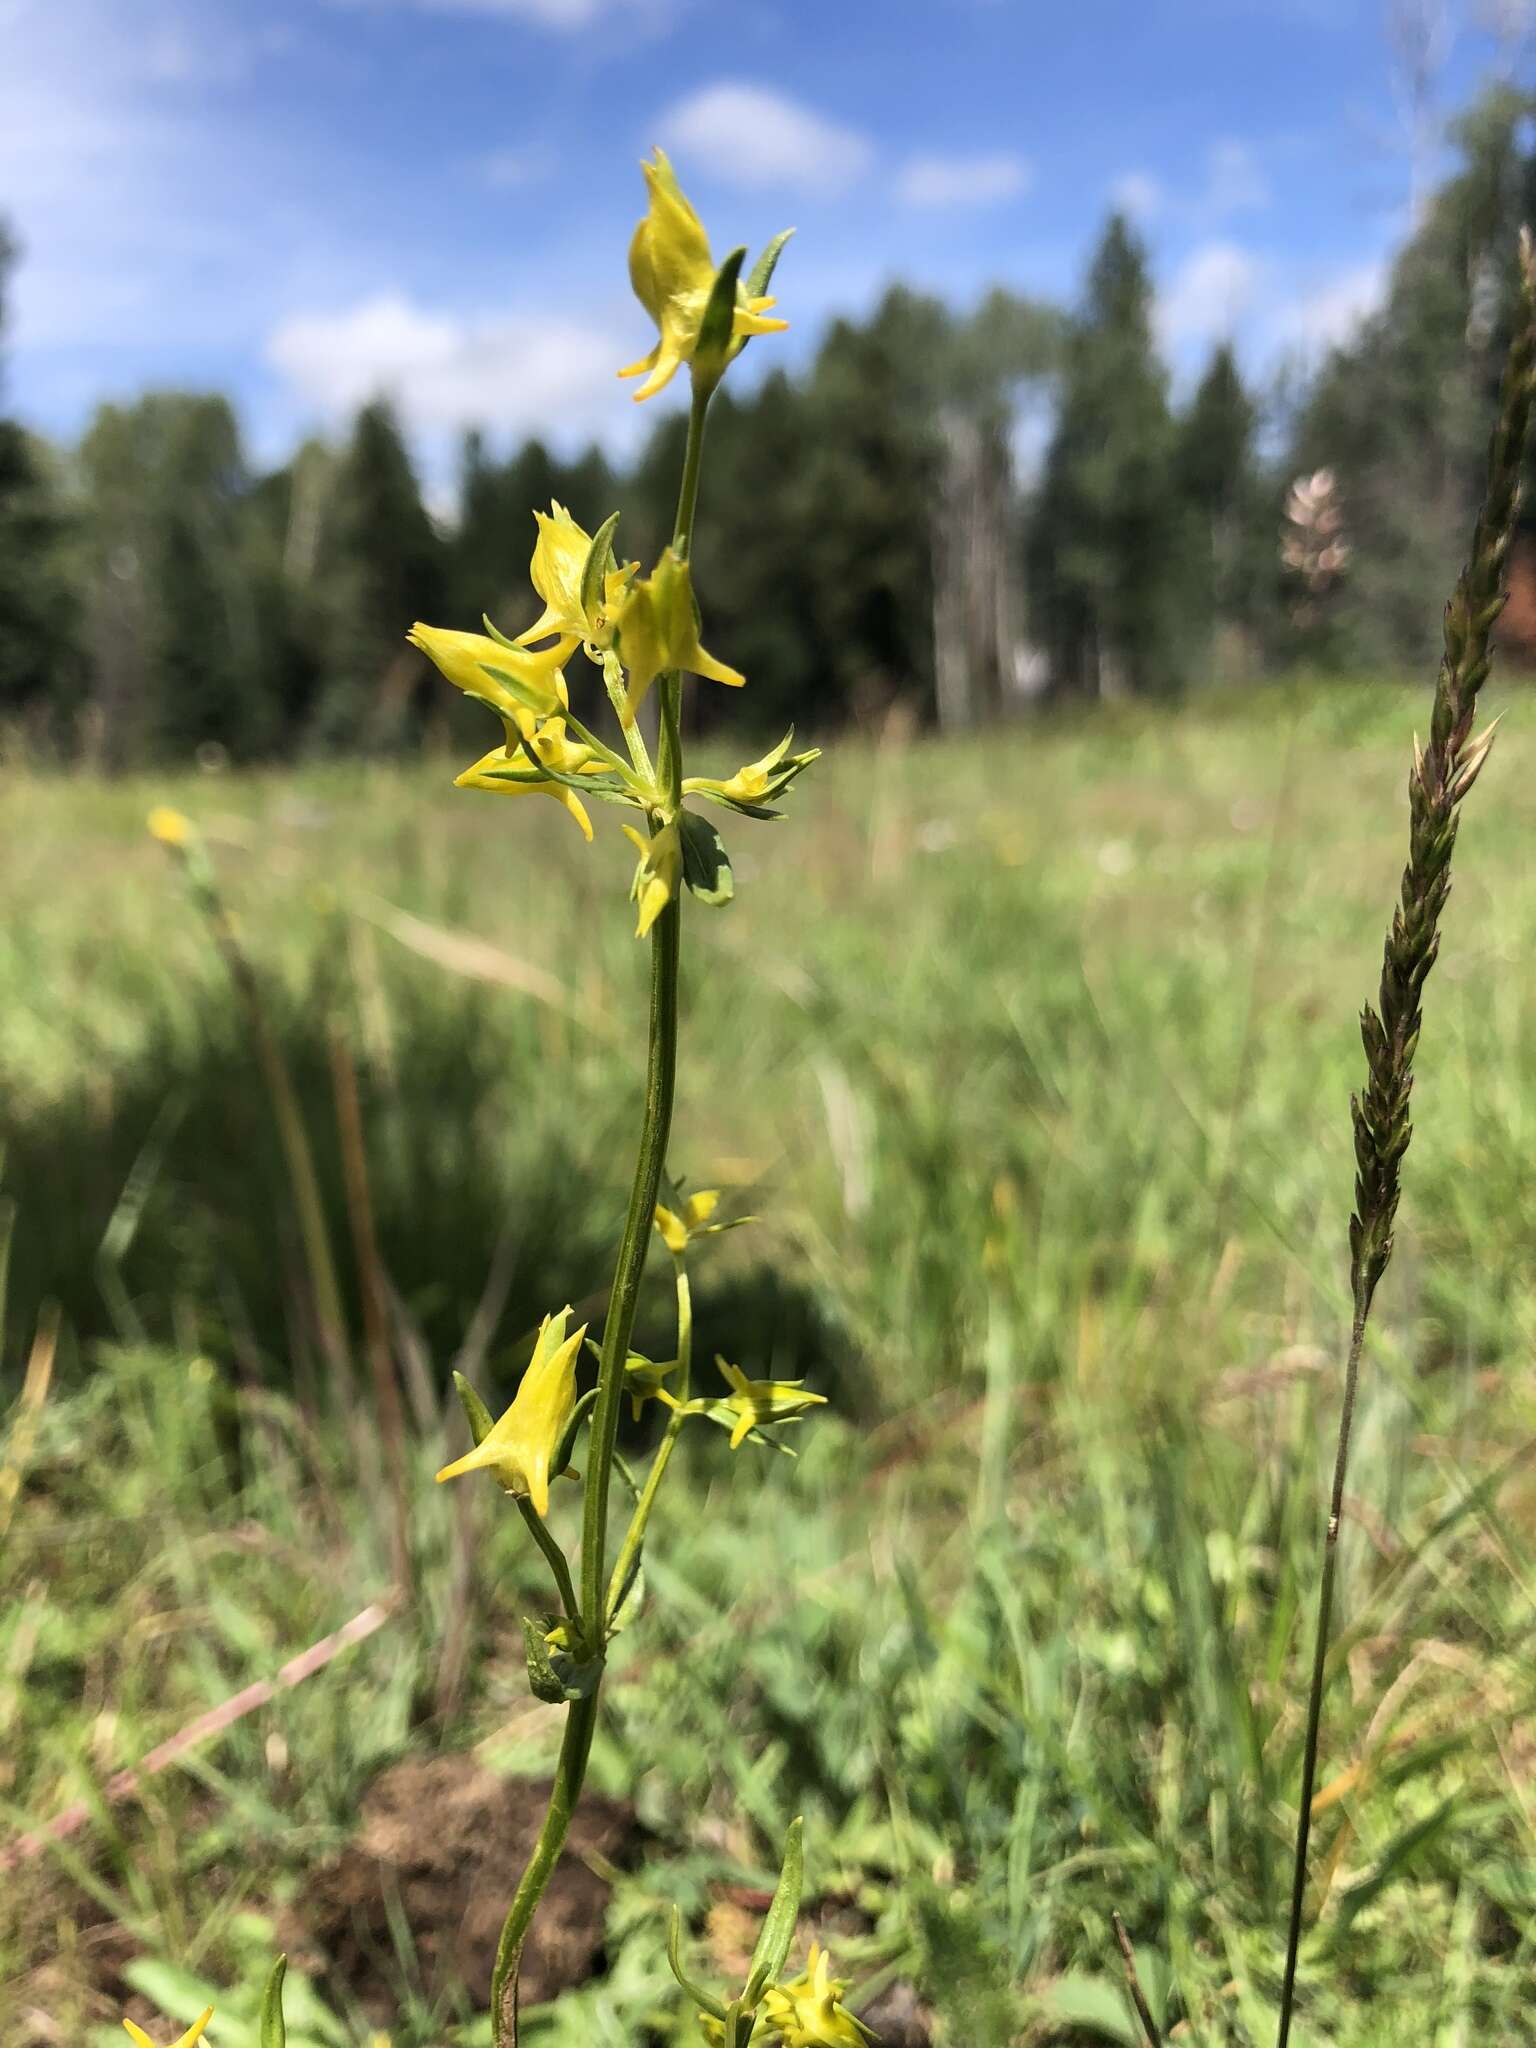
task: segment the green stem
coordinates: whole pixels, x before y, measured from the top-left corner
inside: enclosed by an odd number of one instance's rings
[[[693,392],[684,467],[680,487],[672,550],[685,562],[689,557],[696,513],[707,407],[714,387],[700,388],[696,382]]]
[[[1370,1303],[1369,1285],[1358,1293],[1345,1374],[1342,1408],[1324,1549],[1306,1726],[1289,1921],[1276,2048],[1287,2048],[1291,2026],[1305,1902],[1308,1853],[1318,1760],[1339,1539],[1363,1344]]]
[[[557,712],[569,732],[573,732],[577,738],[591,747],[595,754],[620,774],[629,775],[632,764],[627,763],[567,707]]]
[[[573,1702],[568,1710],[560,1752],[546,1813],[535,1848],[520,1880],[500,1936],[491,1987],[493,2035],[498,2048],[515,2048],[517,2037],[517,1996],[518,1968],[522,1947],[535,1911],[558,1862],[584,1780],[596,1719],[598,1694]]]
[[[580,1609],[566,1557],[529,1499],[516,1495],[516,1503],[526,1525],[550,1566],[567,1619],[579,1623]]]
[[[603,1642],[605,1554],[609,1487],[629,1348],[671,1125],[678,1027],[678,964],[680,948],[680,909],[675,899],[662,910],[653,930],[651,1004],[645,1111],[640,1148],[604,1329],[597,1399],[592,1418],[583,1524],[581,1610],[585,1639],[595,1655]]]
[[[609,1582],[607,1598],[607,1624],[611,1629],[618,1605],[642,1545],[651,1511],[686,1417],[681,1407],[673,1408],[640,1497],[637,1502]],[[677,1301],[677,1334],[678,1382],[675,1397],[681,1405],[688,1401],[691,1383],[692,1315],[690,1285],[683,1253],[675,1254]]]
[[[628,1353],[671,1127],[678,1037],[678,980],[681,928],[680,904],[675,899],[664,908],[652,929],[650,1013],[645,1101],[639,1150],[604,1328],[597,1397],[592,1416],[583,1514],[580,1626],[588,1657],[602,1657],[607,1616],[605,1578],[608,1502]],[[515,2048],[518,1962],[529,1925],[558,1860],[584,1780],[598,1708],[600,1679],[588,1695],[571,1703],[546,1816],[534,1852],[520,1880],[502,1930],[491,1988],[494,2048]],[[697,501],[704,421],[710,394],[694,392],[674,544],[686,559]],[[674,813],[681,803],[680,678],[674,674],[659,678],[664,778]]]

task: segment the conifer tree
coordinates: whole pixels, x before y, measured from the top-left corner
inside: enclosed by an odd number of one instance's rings
[[[1179,680],[1182,608],[1181,535],[1173,477],[1174,432],[1167,399],[1167,378],[1154,347],[1151,320],[1152,292],[1144,248],[1123,215],[1111,216],[1091,265],[1084,304],[1068,347],[1057,426],[1049,448],[1032,520],[1029,555],[1035,629],[1047,647],[1057,690],[1106,697],[1170,689]]]

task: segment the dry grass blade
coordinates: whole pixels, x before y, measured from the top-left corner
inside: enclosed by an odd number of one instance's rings
[[[1163,2048],[1161,2032],[1154,2018],[1139,1977],[1133,1945],[1118,1912],[1112,1914],[1112,1923],[1124,1966],[1128,1991],[1149,2048]]]

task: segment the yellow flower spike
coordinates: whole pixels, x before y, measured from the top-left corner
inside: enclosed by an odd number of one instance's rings
[[[645,377],[634,398],[640,402],[663,389],[683,363],[692,360],[717,270],[704,228],[679,186],[667,156],[658,148],[652,161],[641,163],[649,191],[649,210],[634,232],[629,259],[631,281],[637,297],[658,327],[659,341],[646,357],[618,371],[621,378]],[[764,317],[776,301],[771,296],[750,296],[744,286],[738,285],[732,344],[737,348],[750,336],[787,329],[787,320]]]
[[[777,2031],[784,2048],[863,2048],[875,2038],[841,2003],[846,1983],[830,1975],[830,1958],[819,1944],[812,1942],[805,1969],[799,1978],[771,1988],[766,1995],[761,2013],[770,2029]]]
[[[214,2008],[210,2005],[196,2022],[172,2044],[169,2048],[195,2048],[214,2015]],[[157,2048],[150,2036],[133,2022],[125,2018],[122,2024],[137,2048]]]
[[[586,1324],[567,1337],[566,1326],[570,1308],[544,1318],[531,1360],[512,1403],[475,1449],[436,1473],[438,1484],[474,1470],[490,1470],[506,1492],[527,1498],[540,1518],[547,1517],[552,1466],[576,1402],[575,1362],[586,1334]]]
[[[568,695],[561,670],[577,643],[576,635],[566,635],[550,648],[535,653],[503,646],[488,635],[435,628],[417,621],[405,637],[426,655],[453,686],[493,707],[510,726],[530,735],[538,717],[551,715],[567,707]],[[526,702],[486,670],[493,667],[513,676],[534,702]]]
[[[537,538],[530,567],[530,579],[545,608],[539,620],[516,639],[521,648],[553,635],[572,636],[601,651],[612,646],[616,621],[627,592],[630,570],[620,565],[605,572],[601,602],[589,612],[583,602],[582,580],[593,539],[558,502],[552,502],[550,513],[536,512]]]
[[[801,1419],[805,1410],[812,1406],[826,1404],[826,1396],[803,1392],[803,1382],[750,1381],[740,1369],[718,1355],[715,1362],[733,1392],[716,1406],[728,1411],[731,1422],[730,1449],[736,1450],[754,1428],[766,1423],[785,1423]]]
[[[631,721],[656,675],[678,669],[734,687],[742,686],[746,678],[702,649],[688,563],[668,548],[649,577],[636,582],[627,595],[617,621],[617,647],[628,674],[627,712]]]
[[[627,824],[622,829],[642,855],[631,892],[639,907],[636,936],[645,937],[664,908],[677,894],[682,868],[682,854],[679,830],[674,821],[649,839]]]
[[[168,806],[158,806],[151,810],[146,821],[148,832],[161,844],[174,849],[184,848],[193,837],[194,829],[191,820],[183,813]]]

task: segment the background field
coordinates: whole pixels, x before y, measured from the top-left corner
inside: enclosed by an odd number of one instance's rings
[[[700,1270],[702,1347],[828,1392],[792,1463],[708,1436],[692,1452],[602,1734],[597,1784],[638,1808],[645,1848],[613,1889],[602,1972],[529,2030],[542,2043],[668,2040],[679,2022],[661,1951],[670,1899],[720,1960],[790,1814],[808,1816],[813,1911],[899,2041],[1133,2040],[1111,1969],[1110,1909],[1136,1933],[1153,1989],[1203,2042],[1263,2040],[1273,2002],[1299,1740],[1298,1675],[1336,1385],[1356,1028],[1401,857],[1412,693],[1364,684],[1021,727],[976,747],[846,739],[796,792],[792,823],[735,826],[739,901],[686,919],[686,1056],[673,1168],[758,1214]],[[4,1334],[8,1385],[63,1305],[47,1397],[13,1406],[0,1490],[0,1789],[6,1833],[35,1825],[388,1590],[393,1522],[370,1402],[344,1415],[315,1353],[299,1244],[263,1085],[216,955],[143,814],[168,799],[202,820],[299,1083],[347,1288],[355,1273],[331,1087],[335,1044],[358,1073],[381,1261],[393,1294],[388,1350],[409,1410],[415,1607],[0,1884],[0,2037],[39,2044],[94,2038],[128,1985],[175,2012],[215,1986],[238,2048],[242,1989],[309,1873],[348,1840],[366,1784],[386,1761],[448,1747],[519,1775],[548,1767],[556,1717],[526,1700],[516,1618],[534,1592],[519,1525],[476,1489],[433,1490],[429,1474],[463,1426],[442,1404],[456,1358],[490,1391],[514,1378],[539,1313],[567,1299],[597,1311],[622,1199],[642,1040],[642,962],[622,904],[629,860],[608,817],[592,850],[548,808],[456,794],[433,765],[124,782],[8,777],[0,918],[4,1184],[15,1223]],[[1305,1968],[1308,2041],[1514,2041],[1536,1994],[1531,1721],[1533,1186],[1536,742],[1520,696],[1463,833],[1456,897],[1423,1047],[1409,1197],[1371,1359],[1349,1526],[1319,1861],[1329,1895]],[[428,1991],[402,1914],[377,1962],[397,2048],[479,2038],[451,1991]],[[332,1980],[305,2042],[368,2042],[374,2025]],[[653,1274],[647,1349],[667,1345],[663,1275]]]

